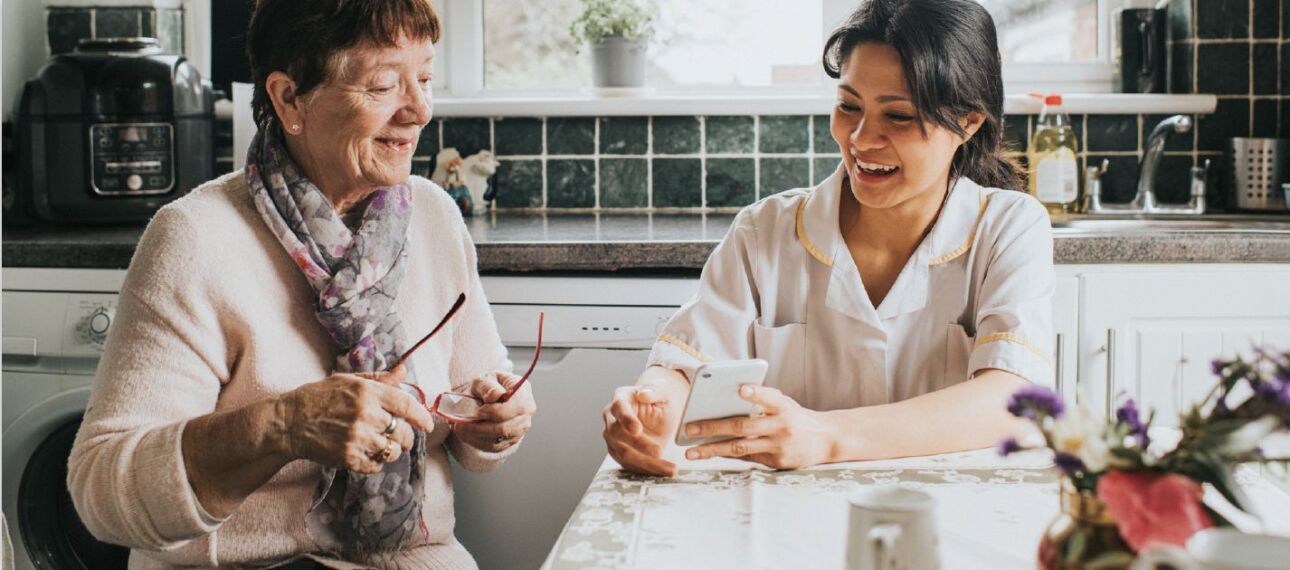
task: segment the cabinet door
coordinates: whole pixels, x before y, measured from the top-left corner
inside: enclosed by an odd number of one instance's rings
[[[1083,273],[1082,283],[1079,373],[1085,402],[1097,411],[1108,413],[1126,397],[1157,410],[1157,425],[1176,425],[1178,412],[1206,395],[1216,382],[1210,364],[1213,359],[1248,353],[1257,345],[1290,350],[1290,296],[1287,292],[1290,269],[1284,266],[1223,266],[1138,267],[1116,271],[1112,269]]]
[[[1078,338],[1078,326],[1079,278],[1072,273],[1067,275],[1059,268],[1053,300],[1053,325],[1054,335],[1052,348],[1049,353],[1053,356],[1055,379],[1055,387],[1066,402],[1073,402],[1078,398],[1077,383],[1077,365],[1076,350]]]

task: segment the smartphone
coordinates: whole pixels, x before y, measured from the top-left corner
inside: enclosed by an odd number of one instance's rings
[[[755,405],[739,396],[738,391],[740,386],[746,384],[762,385],[768,369],[767,361],[759,359],[707,363],[699,367],[692,380],[689,393],[675,440],[679,446],[689,446],[733,439],[726,436],[691,438],[685,435],[685,428],[690,422],[739,416],[751,415]]]

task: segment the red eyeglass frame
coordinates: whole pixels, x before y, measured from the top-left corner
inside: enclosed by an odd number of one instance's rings
[[[431,412],[453,423],[468,423],[480,420],[476,418],[463,418],[440,411],[444,396],[449,395],[474,400],[480,406],[487,405],[483,399],[474,395],[451,392],[443,392],[436,396],[432,405],[427,406],[427,398],[423,390],[415,384],[407,383],[403,385],[415,392],[419,402]],[[465,293],[461,293],[454,304],[435,327],[404,353],[392,368],[396,368],[404,364],[413,352],[419,348],[437,333],[459,310],[463,306],[466,299]],[[528,369],[516,384],[494,403],[505,403],[525,384],[535,368],[540,356],[544,321],[544,313],[540,313],[537,339],[533,358]]]

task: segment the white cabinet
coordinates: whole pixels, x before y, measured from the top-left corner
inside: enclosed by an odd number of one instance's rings
[[[1066,401],[1077,401],[1076,382],[1078,371],[1077,363],[1078,327],[1079,279],[1074,275],[1066,275],[1059,271],[1053,298],[1053,327],[1054,333],[1053,346],[1049,353],[1053,356],[1056,389]]]
[[[1235,265],[1173,265],[1169,266],[1104,266],[1063,269],[1065,275],[1078,274],[1080,280],[1078,371],[1081,395],[1093,410],[1108,412],[1126,397],[1157,410],[1157,425],[1174,425],[1179,411],[1208,394],[1216,379],[1211,370],[1212,359],[1248,352],[1256,345],[1290,349],[1290,268],[1285,266]]]

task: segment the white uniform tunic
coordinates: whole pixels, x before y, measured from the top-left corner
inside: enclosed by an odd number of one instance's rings
[[[765,385],[776,387],[810,410],[844,409],[900,401],[969,380],[978,370],[1003,369],[1035,383],[1052,383],[1052,359],[1046,349],[1052,342],[1051,298],[1055,283],[1050,222],[1045,208],[1029,194],[983,187],[963,177],[955,183],[939,216],[878,307],[874,308],[838,226],[844,176],[841,169],[815,188],[790,190],[764,199],[742,210],[705,265],[697,295],[678,311],[655,342],[649,363],[680,370],[690,379],[701,362],[762,357],[771,364]]]

